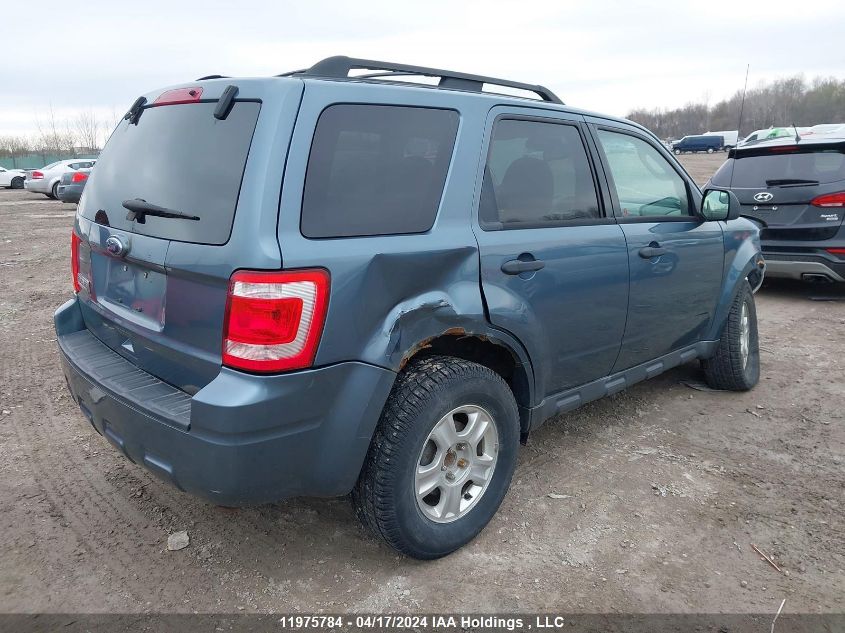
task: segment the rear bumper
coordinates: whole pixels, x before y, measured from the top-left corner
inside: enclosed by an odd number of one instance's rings
[[[845,258],[830,253],[827,249],[845,249],[845,224],[838,227],[831,227],[831,234],[828,239],[820,240],[794,239],[761,239],[762,252],[767,264],[766,276],[772,278],[803,279],[820,275],[836,282],[845,282]],[[786,234],[787,230],[775,228]]]
[[[24,181],[24,186],[25,190],[34,192],[39,193],[47,193],[49,190],[47,186],[48,182],[44,179],[32,180],[28,179]]]
[[[72,395],[93,427],[124,455],[180,489],[222,505],[239,505],[270,502],[293,496],[336,496],[348,493],[356,481],[378,418],[396,377],[392,371],[362,363],[347,362],[323,368],[273,376],[255,376],[223,368],[217,378],[191,397],[141,370],[100,342],[85,327],[75,298],[57,309],[55,322],[63,369]]]
[[[64,185],[60,184],[57,188],[57,194],[59,199],[63,202],[74,203],[78,203],[84,188],[84,184],[81,185],[77,184],[72,184]]]
[[[766,253],[766,278],[809,279],[819,279],[823,276],[830,281],[845,282],[845,262],[836,263],[821,255],[806,255]]]

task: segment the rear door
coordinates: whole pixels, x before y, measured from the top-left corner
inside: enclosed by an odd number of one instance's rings
[[[145,107],[136,122],[121,121],[103,150],[80,200],[76,231],[83,237],[80,246],[80,301],[87,328],[104,343],[146,371],[190,393],[199,389],[219,374],[224,313],[230,274],[237,268],[280,268],[281,260],[274,232],[286,139],[277,150],[282,158],[269,159],[267,140],[289,136],[301,93],[301,82],[284,80],[267,92],[245,81],[228,115],[221,119],[214,116],[217,100],[227,83],[215,82],[193,86],[202,96],[188,102],[166,98]],[[132,218],[123,201],[138,199],[199,220],[142,215]],[[263,108],[273,109],[277,115],[259,123]]]
[[[614,210],[627,242],[631,279],[628,315],[622,347],[613,371],[620,371],[651,360],[700,340],[712,320],[722,283],[724,252],[722,226],[717,222],[703,222],[693,211],[700,203],[699,191],[659,147],[656,141],[632,129],[599,124],[592,126],[611,186]]]
[[[590,143],[579,115],[521,108],[497,107],[488,116],[486,159],[479,181],[481,187],[476,230],[481,259],[481,281],[490,319],[494,325],[513,334],[527,346],[533,363],[539,396],[543,397],[609,375],[620,348],[628,299],[628,262],[624,234],[607,210],[607,190],[600,186],[588,148]]]

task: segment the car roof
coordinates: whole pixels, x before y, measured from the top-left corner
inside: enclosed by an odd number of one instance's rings
[[[280,79],[298,79],[307,84],[313,82],[342,82],[394,87],[403,90],[440,90],[454,92],[456,99],[479,99],[492,100],[501,105],[516,105],[524,107],[528,104],[534,107],[598,118],[636,128],[659,142],[658,138],[648,129],[633,121],[566,105],[555,93],[543,86],[461,72],[372,60],[336,56],[324,59],[307,69],[288,72],[264,79],[268,81]],[[496,92],[495,87],[532,92],[538,95],[539,99],[535,99]],[[438,85],[430,85],[402,79],[412,77],[440,78]],[[196,81],[230,79],[220,75],[208,75]],[[350,71],[361,69],[376,71],[363,75],[349,75]],[[489,86],[491,90],[482,90]]]

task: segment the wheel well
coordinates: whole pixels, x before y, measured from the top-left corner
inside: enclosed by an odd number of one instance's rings
[[[504,345],[493,342],[483,336],[463,334],[445,334],[426,341],[415,347],[416,351],[403,361],[403,366],[413,358],[432,355],[443,355],[452,356],[484,365],[500,375],[508,384],[519,407],[522,432],[527,433],[529,418],[528,412],[531,406],[531,395],[528,372],[525,366],[513,352]]]
[[[755,267],[748,273],[747,277],[748,281],[752,288],[752,292],[756,292],[759,288],[763,281],[763,273],[761,269]]]

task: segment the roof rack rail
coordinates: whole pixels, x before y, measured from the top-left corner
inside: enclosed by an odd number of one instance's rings
[[[440,77],[438,87],[481,92],[484,84],[488,84],[517,89],[535,93],[544,101],[559,104],[563,103],[558,96],[544,86],[446,70],[343,56],[334,56],[319,61],[308,69],[283,74],[279,76],[303,75],[307,76],[349,78],[349,71],[356,69],[365,69],[382,72],[376,72],[351,78],[366,78],[400,76],[417,76]]]

